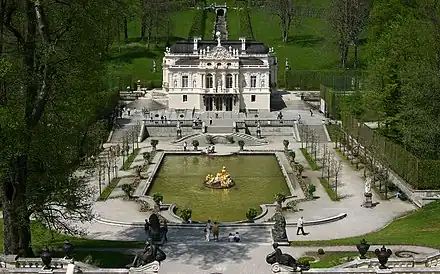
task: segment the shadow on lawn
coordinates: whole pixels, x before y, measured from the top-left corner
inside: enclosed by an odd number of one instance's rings
[[[295,35],[293,36],[289,36],[288,40],[288,44],[291,45],[298,45],[304,47],[311,47],[316,46],[316,45],[321,43],[325,40],[324,37],[317,36],[313,35]]]

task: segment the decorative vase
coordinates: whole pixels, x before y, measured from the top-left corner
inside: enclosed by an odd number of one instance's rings
[[[377,249],[376,248],[375,253],[378,259],[380,264],[379,268],[382,269],[386,269],[386,263],[387,263],[390,256],[391,256],[392,252],[390,249],[386,249],[384,245],[383,245],[381,249]]]
[[[367,253],[370,246],[365,239],[362,239],[359,244],[356,245],[358,252],[359,250],[360,255],[360,259],[366,259],[365,254]]]
[[[73,248],[74,248],[72,243],[68,240],[65,240],[64,243],[63,247],[65,254],[65,258],[68,259],[72,259]]]
[[[44,265],[43,269],[51,269],[52,254],[51,253],[47,247],[45,248],[43,248],[40,254],[40,258],[41,258]]]

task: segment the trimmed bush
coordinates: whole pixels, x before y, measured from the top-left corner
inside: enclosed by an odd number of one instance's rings
[[[283,141],[284,149],[287,150],[288,150],[288,147],[290,143],[287,139],[284,139]]]
[[[247,220],[252,221],[258,216],[258,211],[254,208],[249,208],[247,212],[246,211],[246,216]]]
[[[195,11],[195,12],[190,30],[188,36],[189,39],[193,39],[193,37],[200,37],[203,39],[205,31],[206,26],[205,25],[207,14],[206,15],[206,10],[204,8],[200,8],[200,9]]]
[[[155,151],[157,146],[159,142],[158,140],[154,139],[153,138],[150,142],[151,145],[154,151]]]
[[[286,195],[285,195],[282,193],[276,193],[275,196],[275,200],[280,207],[282,204],[286,199]]]
[[[228,135],[227,137],[226,135],[226,139],[230,144],[231,142],[231,144],[235,142],[235,141],[233,137],[233,136]]]
[[[123,184],[121,187],[123,192],[126,194],[128,199],[131,199],[132,197],[132,195],[135,189],[133,185],[131,184]]]
[[[307,189],[308,192],[311,197],[315,196],[314,195],[315,190],[316,192],[316,186],[312,184],[308,184]]]
[[[188,223],[191,218],[192,214],[192,210],[189,208],[184,208],[180,210],[178,210],[179,215],[183,220],[186,223]]]
[[[238,144],[240,148],[240,150],[243,150],[245,144],[244,140],[240,140],[239,139]]]
[[[317,252],[319,255],[324,255],[325,253],[323,249],[321,248],[319,248]]]

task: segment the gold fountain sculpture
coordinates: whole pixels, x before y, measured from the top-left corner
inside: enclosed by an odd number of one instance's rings
[[[223,166],[222,170],[214,176],[215,175],[209,174],[207,175],[204,182],[205,186],[213,188],[217,188],[221,189],[233,187],[234,183],[228,172],[227,172],[225,167]]]

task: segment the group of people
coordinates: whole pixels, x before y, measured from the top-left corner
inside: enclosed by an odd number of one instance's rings
[[[211,238],[211,233],[212,233],[214,241],[219,241],[219,224],[218,222],[214,222],[213,226],[210,219],[208,221],[205,226],[204,230],[205,234],[205,242],[209,242]],[[240,242],[240,236],[239,232],[234,233],[236,234],[230,233],[229,232],[228,238],[228,242],[236,242],[236,243]]]

